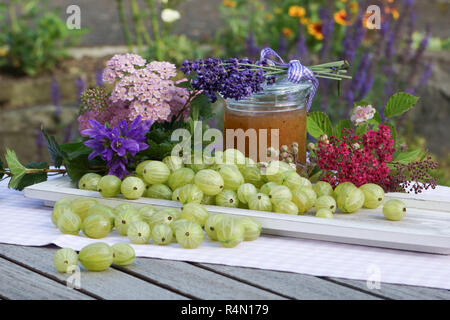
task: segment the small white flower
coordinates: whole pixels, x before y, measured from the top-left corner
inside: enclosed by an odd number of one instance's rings
[[[368,106],[358,106],[354,108],[353,113],[350,119],[356,126],[366,123],[369,120],[373,118],[376,112],[376,110],[370,105],[366,105]]]
[[[161,18],[164,22],[171,23],[181,18],[179,11],[172,9],[167,8],[167,9],[162,10],[161,14]]]

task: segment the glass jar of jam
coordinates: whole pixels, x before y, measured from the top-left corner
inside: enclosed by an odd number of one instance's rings
[[[224,128],[225,144],[227,148],[237,148],[255,161],[264,161],[261,156],[269,146],[279,150],[282,145],[291,146],[292,142],[297,142],[299,151],[298,161],[305,163],[306,159],[306,123],[307,113],[306,106],[312,87],[310,81],[306,80],[296,84],[289,81],[285,78],[280,78],[273,84],[263,84],[263,90],[245,99],[237,101],[232,99],[227,99],[224,112]],[[256,129],[256,136],[249,133],[248,129]],[[245,145],[239,143],[238,139],[244,139]],[[266,136],[268,141],[260,141]],[[258,152],[255,157],[255,146]],[[278,140],[278,146],[274,141]]]

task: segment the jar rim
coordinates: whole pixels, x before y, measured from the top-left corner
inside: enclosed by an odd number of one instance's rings
[[[290,82],[286,77],[278,78],[274,84],[270,84],[264,83],[261,91],[254,93],[246,98],[240,100],[230,99],[232,98],[226,99],[227,107],[231,106],[244,107],[250,105],[254,107],[268,107],[269,105],[275,108],[280,107],[290,107],[297,106],[297,108],[303,107],[307,97],[311,92],[313,85],[310,80],[303,80],[299,83]]]

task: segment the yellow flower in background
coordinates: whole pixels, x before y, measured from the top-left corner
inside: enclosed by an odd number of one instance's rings
[[[300,23],[303,25],[308,25],[310,21],[309,18],[305,17],[301,17],[303,18],[300,18]]]
[[[294,5],[290,7],[288,11],[288,15],[295,18],[300,18],[305,16],[306,12],[305,8],[302,7],[297,5]]]
[[[281,14],[282,10],[280,8],[276,7],[274,9],[274,13],[277,14]]]
[[[349,8],[352,13],[357,13],[359,8],[358,3],[359,2],[353,2],[349,4]]]
[[[323,40],[322,25],[322,23],[321,22],[318,22],[314,23],[310,23],[307,27],[308,33],[313,36],[317,40]]]
[[[286,37],[290,37],[293,33],[292,29],[288,28],[289,27],[284,27],[282,30],[282,34]]]
[[[223,0],[223,5],[227,7],[234,8],[238,5],[237,4],[235,1],[229,0]]]
[[[398,19],[400,14],[399,13],[398,9],[394,8],[391,10],[391,13],[394,19],[396,20]]]
[[[341,25],[346,26],[351,24],[351,21],[350,23],[349,18],[345,9],[343,9],[339,11],[334,13],[334,18],[335,22]]]
[[[0,57],[6,56],[8,54],[9,50],[9,48],[5,46],[4,47],[0,47]]]
[[[271,20],[273,17],[273,15],[269,13],[266,13],[264,16],[265,19],[267,20]]]

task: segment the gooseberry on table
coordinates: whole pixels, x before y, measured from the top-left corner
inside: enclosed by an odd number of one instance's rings
[[[60,272],[65,273],[69,271],[78,264],[78,256],[76,252],[72,249],[70,248],[63,248],[56,251],[54,256],[53,259],[53,263],[56,269]]]
[[[109,233],[111,231],[112,227],[110,218],[102,214],[94,214],[84,219],[82,226],[82,232],[88,237],[97,239],[106,237]]]
[[[133,221],[129,226],[127,232],[128,239],[134,244],[145,244],[149,242],[151,235],[151,230],[149,224],[143,221]]]
[[[91,271],[103,271],[107,269],[112,265],[113,261],[113,249],[107,244],[102,242],[98,242],[85,246],[79,253],[79,260],[83,266],[87,269]]]
[[[106,175],[101,178],[98,183],[97,188],[97,189],[103,197],[114,197],[118,195],[120,193],[122,181],[117,177],[113,175]]]
[[[121,243],[117,243],[112,246],[113,254],[113,262],[115,265],[122,266],[130,265],[135,259],[135,251],[132,246],[128,245],[130,244],[119,242]]]

